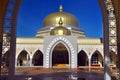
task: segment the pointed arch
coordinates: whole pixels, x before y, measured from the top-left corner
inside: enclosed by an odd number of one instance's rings
[[[33,57],[37,50],[38,52],[38,50],[43,54],[44,53],[43,50],[42,50],[38,48],[36,48],[32,53],[34,54],[31,54],[32,59]]]
[[[33,55],[32,60],[32,64],[35,66],[43,66],[43,54],[40,50],[36,50],[36,51]]]
[[[78,54],[78,59],[77,57],[78,61],[78,66],[88,66],[88,57],[85,51],[83,50],[81,50]]]
[[[70,56],[69,58],[69,52],[67,48],[63,43],[64,42],[60,42],[56,43],[56,44],[53,48],[52,53],[51,57],[52,55],[52,66],[65,67],[67,67],[69,65],[70,61],[69,62],[70,58],[69,60]]]
[[[78,55],[80,51],[84,51],[86,54],[88,58],[90,56],[87,50],[83,48],[79,50],[78,51]]]
[[[30,64],[29,59],[30,61],[30,56],[28,52],[26,50],[22,50],[19,54],[17,58],[17,65],[20,66],[29,66]]]
[[[101,54],[97,49],[92,55],[91,58],[91,64],[92,66],[96,66],[99,67],[97,66],[102,67],[103,65],[103,58]]]
[[[96,49],[94,49],[91,53],[93,54],[90,54],[90,57],[92,57],[92,55],[96,52],[100,53],[102,57],[103,58],[104,58],[104,54],[103,51],[102,51],[98,48]]]
[[[46,49],[45,56],[45,60],[44,65],[47,69],[48,68],[52,67],[52,54],[51,54],[54,48],[57,43],[61,42],[65,45],[69,52],[69,63],[70,61],[69,67],[74,68],[78,67],[77,66],[76,62],[75,64],[76,60],[75,57],[76,59],[76,53],[74,52],[76,52],[73,46],[67,38],[63,37],[59,36],[61,37],[56,37],[51,41]],[[71,57],[71,55],[72,55],[72,56]],[[72,59],[71,60],[71,58],[72,58]]]
[[[20,50],[16,56],[16,59],[18,59],[18,57],[22,51],[26,51],[31,58],[31,55],[29,51],[25,48],[24,48]]]

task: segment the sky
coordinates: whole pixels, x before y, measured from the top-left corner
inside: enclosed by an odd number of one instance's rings
[[[103,37],[102,24],[102,17],[100,7],[97,0],[22,0],[22,2],[19,11],[18,15],[17,30],[17,37],[35,37],[36,32],[40,29],[42,28],[42,24],[45,17],[51,13],[58,12],[59,10],[59,6],[62,5],[63,7],[63,11],[66,12],[70,13],[77,17],[77,18],[79,22],[79,28],[85,32],[86,37],[97,38],[101,38]]]

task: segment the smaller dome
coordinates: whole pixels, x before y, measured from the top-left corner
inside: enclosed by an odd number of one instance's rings
[[[51,30],[50,35],[71,35],[70,29],[69,31],[67,28],[63,27],[62,26],[63,23],[61,17],[59,21],[59,26],[54,28],[54,29]]]
[[[64,27],[57,27],[53,29],[52,29],[50,33],[50,35],[71,35],[71,34],[70,30],[69,30]]]

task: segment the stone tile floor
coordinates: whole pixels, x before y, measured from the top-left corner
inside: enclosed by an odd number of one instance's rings
[[[62,69],[45,69],[41,68],[43,69],[39,68],[34,68],[36,69],[29,69],[29,72],[27,69],[27,72],[21,73],[17,73],[14,77],[15,79],[13,80],[104,80],[104,71],[90,71],[86,70],[84,71],[76,69],[75,70],[71,69],[64,69],[66,68]],[[1,80],[9,80],[9,79],[7,76],[6,78],[2,78]],[[116,80],[115,78],[114,80]],[[20,70],[21,72],[21,69]]]
[[[45,74],[40,74],[29,77],[26,79],[24,80],[104,80],[104,74],[103,73],[95,72],[61,72],[57,73]]]

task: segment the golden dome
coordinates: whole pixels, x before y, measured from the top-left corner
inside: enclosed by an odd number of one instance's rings
[[[43,27],[52,26],[59,26],[58,22],[59,22],[60,17],[61,17],[63,22],[63,26],[69,26],[78,27],[78,22],[75,16],[66,12],[61,11],[63,10],[62,6],[60,6],[60,11],[58,12],[53,13],[49,15],[44,19],[43,23]]]

